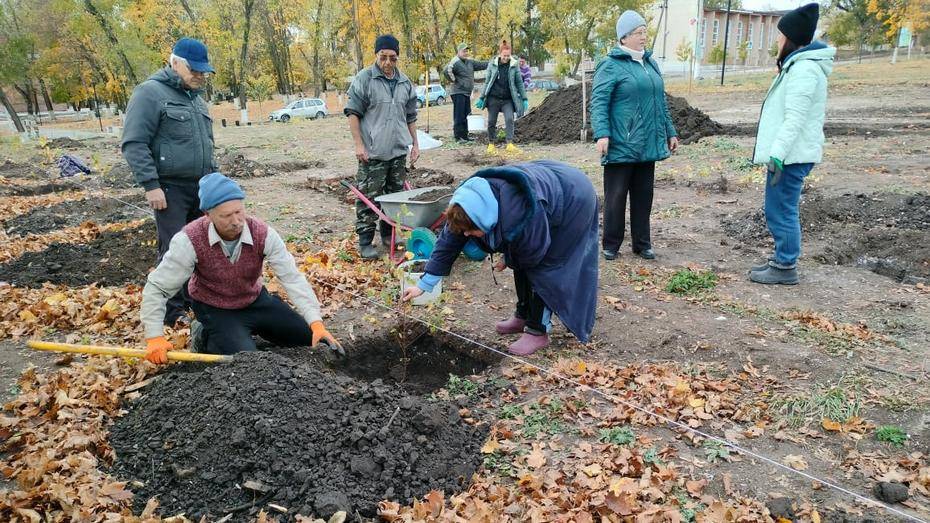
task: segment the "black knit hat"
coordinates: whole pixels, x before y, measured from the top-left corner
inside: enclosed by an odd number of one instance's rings
[[[799,46],[806,46],[812,42],[816,28],[819,16],[819,5],[816,3],[810,3],[787,13],[780,19],[777,25],[778,30],[787,37],[790,41]]]
[[[379,51],[384,49],[388,50],[392,50],[399,55],[399,42],[396,37],[390,34],[385,34],[377,37],[375,44],[375,53],[378,53]]]

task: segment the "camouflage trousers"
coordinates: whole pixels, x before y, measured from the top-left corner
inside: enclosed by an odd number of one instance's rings
[[[402,191],[406,175],[406,154],[389,160],[377,160],[371,159],[366,163],[359,162],[356,178],[356,186],[373,204],[375,198],[384,194]],[[372,243],[375,234],[376,226],[379,220],[376,213],[360,200],[356,200],[356,232],[358,236],[360,245],[366,245]],[[382,238],[391,238],[391,226],[382,220],[379,227]]]

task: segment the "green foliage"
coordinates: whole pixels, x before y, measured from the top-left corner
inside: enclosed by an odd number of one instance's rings
[[[708,62],[715,65],[723,63],[724,52],[722,44],[718,44],[711,49],[708,55]]]
[[[522,432],[525,437],[532,439],[543,433],[552,435],[565,432],[566,428],[564,424],[561,420],[561,414],[565,406],[559,400],[553,400],[546,404],[534,403],[529,406],[529,413],[524,416],[523,423]]]
[[[247,94],[250,99],[259,102],[265,101],[270,99],[275,87],[275,81],[273,77],[267,74],[250,79],[248,82]]]
[[[706,458],[709,462],[715,462],[719,460],[729,461],[730,455],[729,448],[722,443],[716,440],[705,440],[702,446],[704,450]]]
[[[496,451],[485,456],[483,460],[483,467],[503,476],[512,477],[518,476],[510,458],[499,451]]]
[[[479,390],[478,384],[466,378],[461,378],[451,373],[445,387],[450,396],[460,396],[458,395],[475,396],[478,394]]]
[[[886,442],[891,444],[896,447],[902,447],[909,437],[900,427],[894,426],[880,426],[875,433],[876,439],[881,442]]]
[[[600,442],[609,443],[616,445],[627,446],[631,445],[635,440],[635,436],[631,428],[627,426],[622,427],[614,427],[602,429],[600,430],[598,439]]]
[[[706,0],[704,3],[704,9],[718,9],[727,10],[727,0]],[[740,10],[742,6],[741,0],[730,0],[730,10]]]
[[[683,269],[675,273],[666,285],[665,290],[670,293],[682,295],[689,295],[715,288],[718,278],[712,271],[700,271],[696,272],[690,269]]]
[[[643,459],[644,463],[650,464],[661,465],[663,464],[662,460],[658,456],[658,452],[655,447],[651,447],[643,453]]]
[[[773,42],[769,49],[768,53],[770,57],[775,58],[779,55],[778,54],[779,50],[777,41]]]
[[[748,56],[748,41],[743,41],[737,48],[738,56],[740,61],[745,62]]]
[[[694,50],[692,44],[683,36],[681,40],[676,48],[676,56],[680,61],[685,62],[689,62],[694,56]]]
[[[861,414],[861,403],[858,393],[842,382],[835,386],[813,392],[804,392],[789,396],[776,397],[771,405],[792,427],[797,427],[813,421],[819,422],[824,419],[840,423],[844,423]]]
[[[501,407],[499,418],[502,419],[515,419],[522,415],[523,411],[521,405],[508,404]]]

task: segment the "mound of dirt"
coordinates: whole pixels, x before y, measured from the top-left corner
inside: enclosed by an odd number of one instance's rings
[[[24,164],[15,162],[9,159],[5,159],[0,165],[0,176],[7,178],[23,178],[40,179],[44,180],[49,178],[49,173],[35,164]]]
[[[96,183],[101,186],[116,189],[120,189],[139,188],[141,194],[141,187],[137,184],[129,166],[126,162],[122,161],[103,172],[90,177],[91,180],[98,180]]]
[[[85,147],[85,144],[81,141],[66,137],[59,137],[47,141],[45,147],[53,149],[80,149]]]
[[[815,193],[803,197],[800,208],[803,239],[810,257],[822,263],[859,266],[900,281],[930,278],[930,195],[922,193],[912,195],[885,193],[826,196]],[[751,245],[768,246],[771,242],[762,209],[758,209],[725,218],[722,223],[724,229],[730,236]]]
[[[81,200],[69,201],[46,207],[36,207],[25,213],[14,217],[4,222],[3,227],[8,235],[23,236],[30,234],[43,234],[54,230],[75,227],[85,222],[90,221],[99,224],[106,224],[137,219],[149,216],[150,212],[143,212],[111,198]],[[146,204],[141,195],[129,202],[143,208]]]
[[[327,517],[339,510],[375,517],[379,500],[388,499],[407,503],[435,488],[448,493],[463,490],[481,460],[479,450],[488,430],[463,423],[456,404],[414,396],[377,380],[366,384],[341,375],[332,375],[279,354],[264,352],[240,353],[232,363],[201,368],[177,366],[160,377],[112,428],[109,442],[117,455],[111,473],[134,483],[136,509],[141,509],[151,496],[158,496],[163,514],[186,513],[188,518],[215,520],[232,513],[232,521],[250,521],[256,512],[270,502],[287,508],[290,519],[297,514]]]
[[[70,191],[83,190],[84,188],[81,184],[74,180],[64,179],[54,179],[56,180],[39,183],[11,183],[8,179],[5,184],[0,179],[0,197],[21,196],[35,196],[64,191]]]
[[[141,227],[104,233],[88,244],[75,244],[57,243],[50,246],[45,251],[27,253],[18,258],[0,266],[0,281],[23,287],[39,287],[45,282],[75,286],[82,286],[96,282],[102,286],[130,283],[142,284],[149,269],[153,267],[156,255],[155,242],[156,235],[154,223],[148,222]]]
[[[507,165],[508,161],[499,155],[490,155],[474,148],[471,148],[456,156],[456,161],[474,167],[497,166]]]
[[[517,121],[516,136],[520,142],[537,142],[547,144],[559,144],[579,141],[583,117],[581,110],[583,100],[580,83],[549,94],[540,105],[532,110],[525,116]],[[683,98],[673,96],[666,93],[670,113],[681,142],[687,144],[707,136],[721,134],[725,129],[701,111],[693,107]],[[594,139],[590,124],[590,112],[587,108],[588,112],[588,140]],[[590,102],[591,87],[588,83],[588,98]]]
[[[454,184],[455,180],[451,174],[442,170],[419,167],[408,170],[407,177],[408,182],[415,188],[419,188],[433,186],[450,186]]]
[[[275,164],[267,164],[246,158],[243,154],[231,152],[221,156],[217,159],[222,173],[230,177],[243,178],[254,178],[270,176],[301,170],[326,167],[323,161],[310,161],[302,160],[288,161]]]

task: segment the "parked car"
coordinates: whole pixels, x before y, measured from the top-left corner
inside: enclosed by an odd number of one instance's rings
[[[551,91],[556,91],[562,87],[556,82],[552,80],[534,80],[534,89],[538,90]]]
[[[429,84],[429,101],[430,105],[443,105],[447,99],[447,93],[441,84]],[[417,86],[416,91],[418,102],[418,107],[423,107],[426,102],[426,86]]]
[[[283,108],[270,113],[269,118],[272,121],[288,122],[292,118],[302,117],[313,119],[324,117],[328,115],[328,108],[323,100],[314,98],[308,99],[299,99],[290,103]]]

